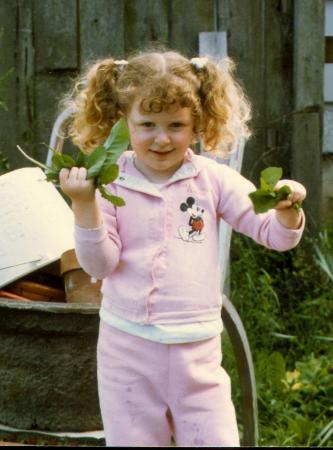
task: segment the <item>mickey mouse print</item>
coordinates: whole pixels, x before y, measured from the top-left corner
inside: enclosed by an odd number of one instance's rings
[[[192,242],[202,242],[205,238],[205,234],[203,231],[204,226],[205,226],[203,217],[205,210],[197,204],[196,200],[192,197],[188,197],[185,202],[181,203],[180,209],[189,216],[188,225],[183,225],[178,228],[179,236],[183,241]]]

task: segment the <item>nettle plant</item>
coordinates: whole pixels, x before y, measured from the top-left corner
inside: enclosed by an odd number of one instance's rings
[[[278,167],[268,167],[261,172],[260,183],[260,188],[249,194],[249,196],[253,204],[254,210],[256,214],[263,213],[273,208],[277,205],[279,201],[287,199],[291,192],[291,188],[287,185],[282,186],[277,190],[275,186],[282,176],[282,168]],[[293,206],[297,211],[301,208],[301,204],[299,202],[295,202]]]
[[[79,150],[76,159],[69,155],[62,153],[51,148],[53,152],[52,163],[50,167],[34,159],[25,153],[20,146],[16,146],[22,154],[29,160],[44,170],[47,181],[59,183],[59,174],[62,168],[83,167],[87,168],[87,179],[94,178],[96,187],[104,198],[117,206],[124,206],[125,202],[123,198],[114,195],[107,189],[106,185],[113,182],[118,176],[119,172],[119,168],[117,161],[120,155],[128,148],[130,140],[126,121],[122,118],[112,127],[111,134],[107,140],[108,144],[106,147],[102,145],[93,150],[90,154],[86,154]]]

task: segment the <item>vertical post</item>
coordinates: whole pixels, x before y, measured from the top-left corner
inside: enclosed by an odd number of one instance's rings
[[[323,120],[323,76],[325,56],[324,23],[324,0],[294,0],[294,69],[293,73],[294,109],[292,137],[292,176],[306,186],[308,195],[305,204],[310,231],[315,233],[319,230],[320,222],[322,173],[321,172]]]

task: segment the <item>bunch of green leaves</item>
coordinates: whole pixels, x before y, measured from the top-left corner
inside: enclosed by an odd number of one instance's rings
[[[128,148],[129,142],[129,134],[126,122],[122,117],[112,128],[111,133],[107,141],[107,147],[102,145],[93,150],[89,155],[85,154],[81,151],[79,151],[75,160],[72,156],[53,150],[52,165],[50,167],[37,161],[29,156],[18,146],[17,146],[20,151],[25,157],[38,166],[45,170],[46,180],[59,183],[59,174],[62,168],[83,167],[87,168],[87,179],[94,179],[96,187],[100,192],[103,197],[112,203],[117,206],[124,206],[125,202],[122,198],[114,195],[107,189],[106,185],[113,182],[118,176],[119,172],[119,168],[117,161],[120,155]]]
[[[291,192],[291,188],[287,185],[285,185],[277,189],[275,187],[277,183],[281,178],[282,174],[282,169],[279,167],[268,167],[261,172],[260,184],[260,188],[249,194],[249,196],[253,204],[255,213],[263,213],[273,208],[277,205],[279,201],[287,199]],[[300,205],[297,201],[293,206],[296,210],[300,210]]]

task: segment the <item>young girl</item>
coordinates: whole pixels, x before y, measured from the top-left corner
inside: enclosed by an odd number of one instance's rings
[[[88,152],[106,140],[114,123],[124,116],[128,125],[132,150],[124,153],[118,161],[121,174],[108,188],[126,200],[126,206],[117,208],[96,193],[93,181],[86,179],[86,168],[77,168],[61,170],[61,189],[71,198],[75,221],[76,252],[82,266],[90,275],[102,280],[103,297],[97,354],[99,398],[107,446],[169,446],[173,435],[178,446],[239,446],[239,440],[235,412],[231,398],[229,378],[221,366],[221,313],[222,299],[220,289],[218,226],[221,217],[235,229],[268,248],[284,251],[298,244],[304,228],[304,215],[293,208],[293,203],[305,199],[305,188],[297,182],[285,180],[279,184],[289,184],[292,192],[288,199],[280,202],[275,209],[263,214],[255,215],[248,194],[256,189],[254,185],[229,167],[194,153],[189,147],[196,139],[202,138],[206,149],[230,148],[240,136],[249,137],[247,123],[250,117],[250,109],[241,89],[232,76],[232,64],[229,59],[218,63],[206,58],[188,59],[175,52],[146,52],[133,57],[128,61],[103,60],[92,66],[77,86],[72,101],[76,109],[70,133],[74,143]]]

